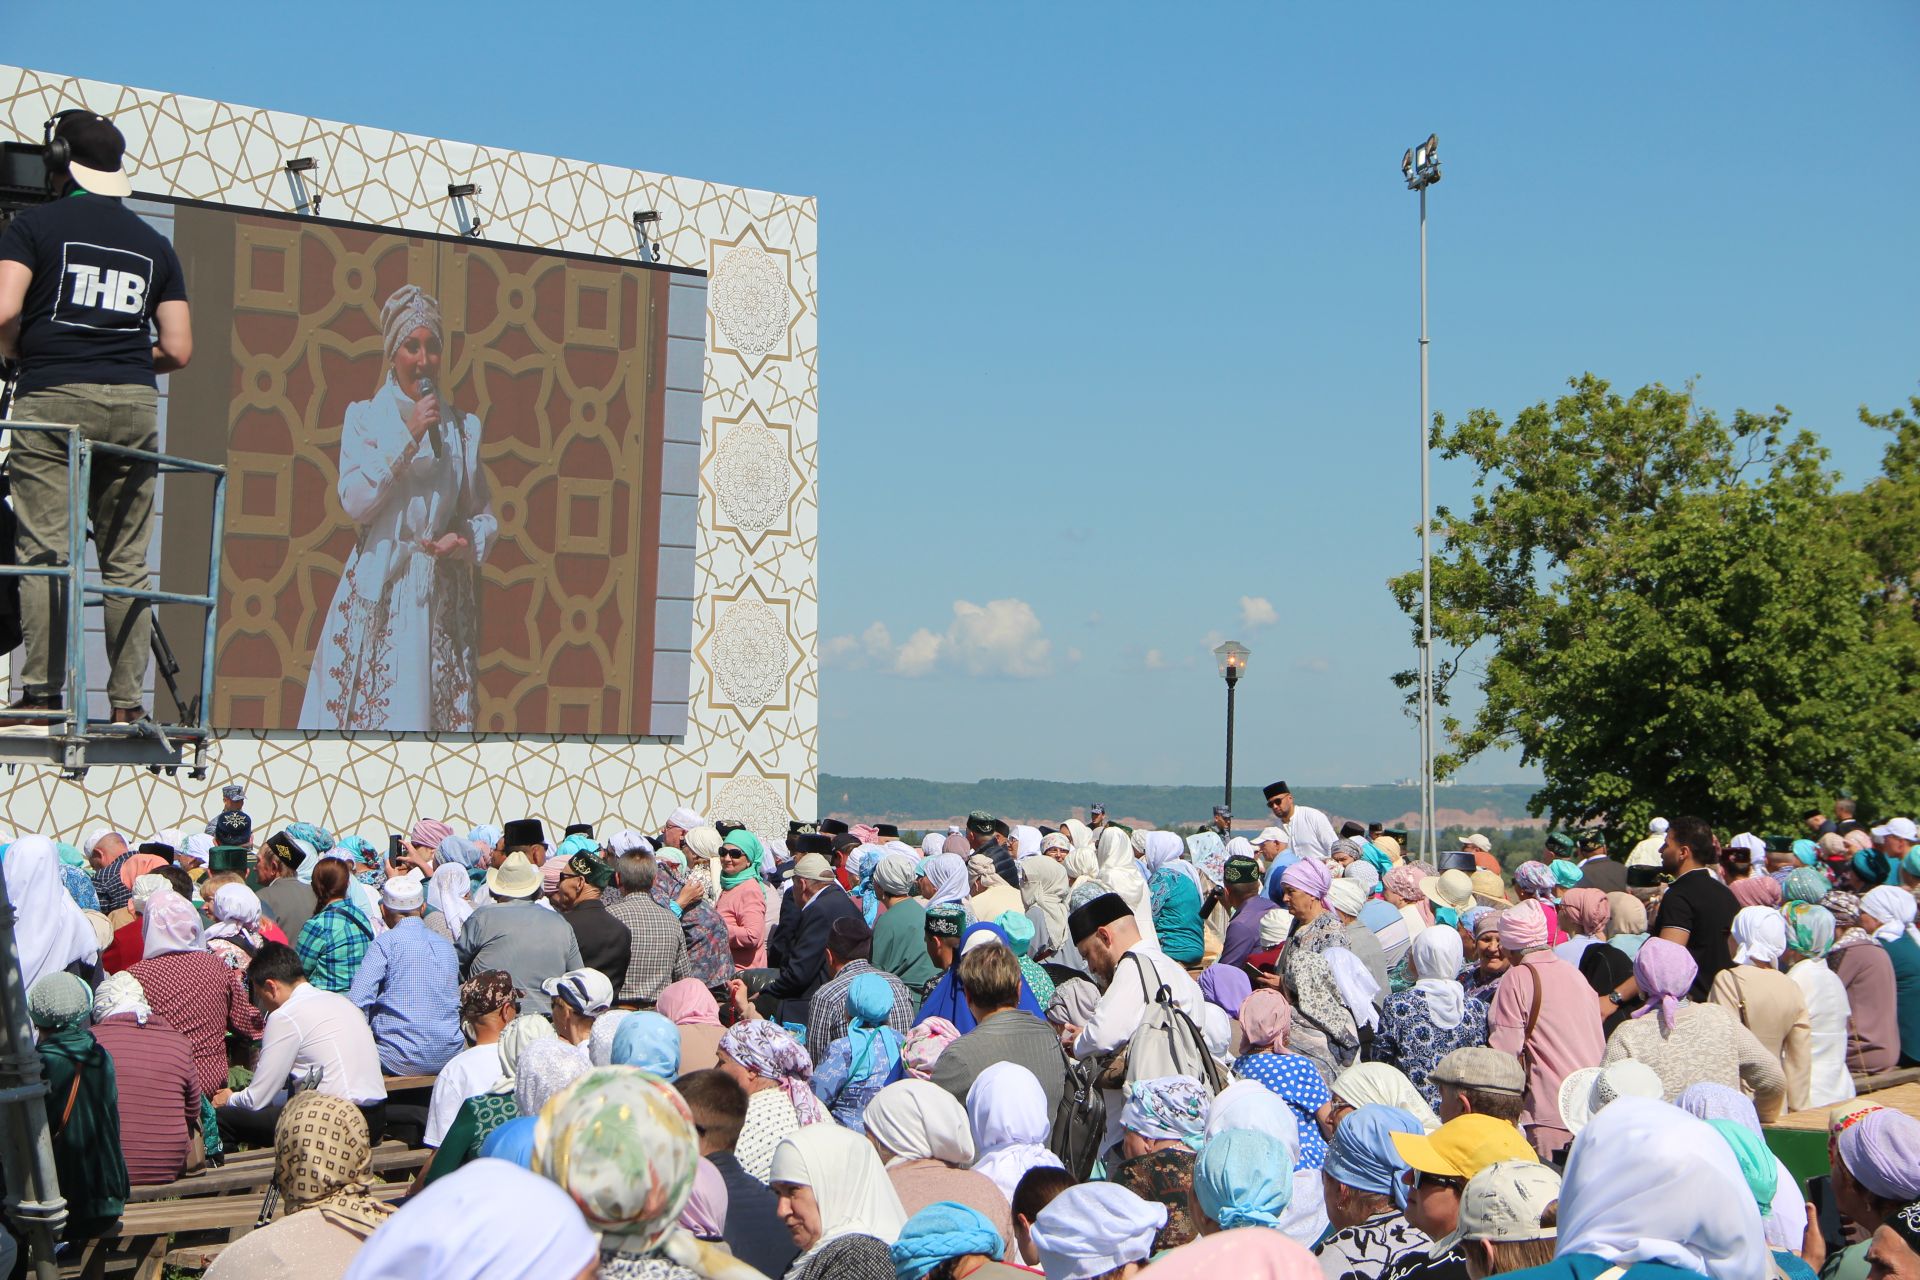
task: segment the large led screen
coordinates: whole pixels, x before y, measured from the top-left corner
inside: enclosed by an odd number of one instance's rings
[[[427,732],[648,734],[662,731],[659,683],[684,688],[687,638],[662,635],[688,611],[658,608],[663,539],[692,558],[693,530],[677,530],[661,489],[670,328],[675,307],[704,310],[704,277],[651,266],[185,204],[176,208],[174,236],[191,288],[198,351],[190,367],[172,379],[167,412],[169,449],[228,462],[213,723],[222,728]],[[162,551],[176,571],[197,556],[187,520],[167,520]]]

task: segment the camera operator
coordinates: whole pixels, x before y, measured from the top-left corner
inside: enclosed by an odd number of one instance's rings
[[[0,237],[0,355],[21,363],[12,416],[17,421],[74,424],[86,439],[152,451],[158,448],[156,374],[184,369],[192,353],[191,325],[182,269],[171,243],[121,203],[132,191],[122,168],[126,141],[110,119],[89,111],[69,110],[47,123],[49,182],[58,199],[20,212]],[[104,581],[111,586],[146,590],[156,467],[143,460],[96,455],[86,501]],[[14,431],[9,460],[19,564],[64,565],[68,547],[67,459],[64,440],[54,432]],[[66,607],[63,588],[47,577],[28,577],[20,586],[26,652],[14,711],[60,710],[66,675]],[[108,692],[115,723],[138,721],[149,654],[150,602],[111,596],[105,600],[106,642],[111,665]]]

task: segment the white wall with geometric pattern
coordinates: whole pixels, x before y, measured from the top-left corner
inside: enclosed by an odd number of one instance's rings
[[[709,272],[694,584],[694,649],[684,738],[230,732],[217,741],[205,783],[99,766],[78,782],[32,765],[0,778],[0,836],[38,831],[70,839],[97,820],[140,835],[211,816],[223,782],[244,782],[256,827],[301,820],[372,837],[424,815],[470,824],[526,816],[655,830],[677,803],[741,821],[764,836],[783,836],[788,817],[814,817],[817,767],[817,208],[813,199],[395,132],[0,65],[0,136],[38,142],[44,121],[63,108],[84,107],[113,117],[127,137],[135,192],[286,211],[294,207],[282,165],[292,157],[313,156],[323,215],[410,231],[457,233],[448,183],[476,182],[485,240],[622,257],[635,255],[634,210],[658,209],[662,260]]]

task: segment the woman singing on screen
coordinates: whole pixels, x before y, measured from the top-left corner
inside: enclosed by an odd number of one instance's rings
[[[361,528],[317,640],[299,727],[407,731],[472,731],[479,623],[478,572],[497,530],[479,457],[482,426],[477,416],[460,414],[443,397],[440,383],[443,335],[438,303],[421,289],[409,284],[395,291],[382,307],[386,376],[370,400],[354,402],[346,411],[339,452],[339,494],[344,510]]]

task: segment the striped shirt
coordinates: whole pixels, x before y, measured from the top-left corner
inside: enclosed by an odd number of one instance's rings
[[[186,1037],[192,1049],[197,1082],[202,1092],[209,1095],[227,1086],[228,1064],[225,1036],[229,1029],[250,1040],[261,1037],[265,1020],[249,998],[239,976],[217,957],[205,951],[185,951],[164,954],[140,961],[128,970],[141,984],[154,1015]]]
[[[459,1023],[459,963],[452,944],[429,930],[419,918],[405,918],[370,944],[346,994],[369,1020],[383,1070],[395,1076],[438,1072],[464,1045]]]
[[[317,912],[301,929],[295,946],[308,980],[319,989],[342,994],[348,990],[372,940],[372,929],[356,907],[344,900],[336,900]]]
[[[199,1120],[202,1093],[195,1073],[192,1049],[186,1038],[153,1015],[143,1027],[132,1014],[118,1014],[93,1025],[94,1037],[113,1059],[121,1146],[132,1186],[158,1185],[172,1181],[184,1174],[189,1120]]]

